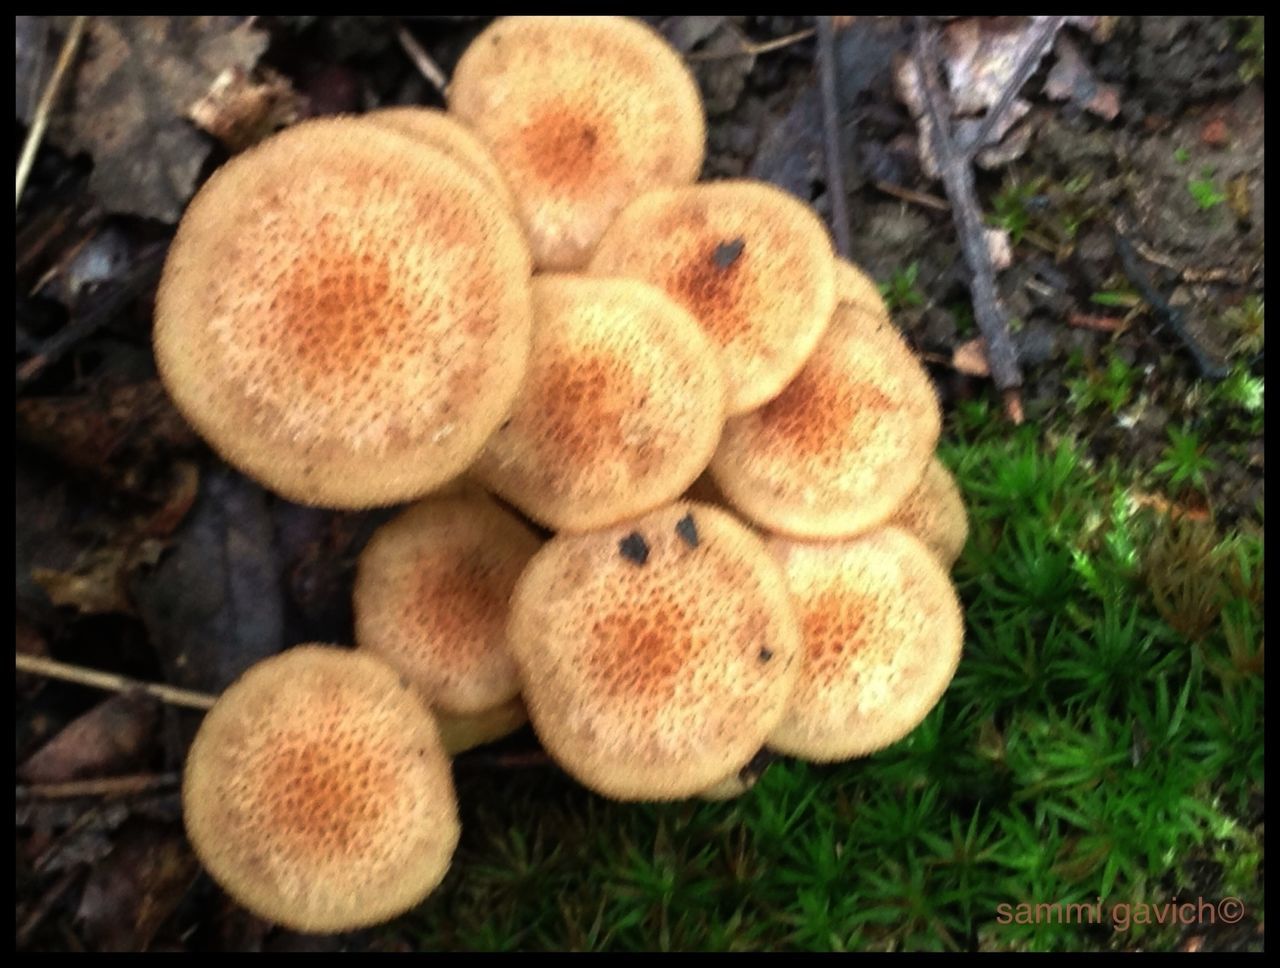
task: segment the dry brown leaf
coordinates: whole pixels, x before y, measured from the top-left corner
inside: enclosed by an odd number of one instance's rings
[[[1046,78],[1044,92],[1051,100],[1068,100],[1082,108],[1108,121],[1113,120],[1119,114],[1120,106],[1119,91],[1114,85],[1099,83],[1074,42],[1064,33],[1060,33],[1055,40],[1056,62]]]
[[[241,17],[176,16],[129,17],[96,16],[89,19],[84,50],[74,71],[74,89],[52,121],[49,138],[71,152],[87,151],[94,160],[91,187],[104,208],[175,223],[189,199],[212,144],[188,122],[186,115],[227,69],[251,70],[267,46],[268,36]]]
[[[231,151],[238,152],[257,143],[281,128],[296,121],[302,114],[305,100],[294,90],[288,78],[265,68],[258,79],[236,66],[224,71],[216,80],[206,95],[191,105],[188,115],[195,124],[216,138]]]
[[[58,783],[82,778],[125,773],[143,766],[154,745],[161,708],[158,701],[142,694],[113,695],[70,723],[35,752],[18,770],[18,777],[27,784]]]
[[[984,338],[978,337],[956,346],[953,352],[951,364],[956,371],[968,375],[982,377],[989,376],[989,367],[987,359]]]

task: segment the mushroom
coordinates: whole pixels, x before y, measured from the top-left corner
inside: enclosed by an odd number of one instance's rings
[[[921,481],[886,522],[907,530],[922,540],[938,558],[947,569],[951,568],[959,557],[968,538],[968,521],[962,498],[954,478],[944,464],[935,455],[928,463]]]
[[[514,592],[507,642],[519,666],[531,722],[548,753],[581,783],[606,796],[622,800],[669,800],[695,795],[743,768],[781,718],[799,665],[800,633],[780,569],[760,540],[725,512],[705,505],[681,501],[611,528],[580,535],[556,535],[534,557]]]
[[[945,570],[922,542],[899,528],[884,527],[845,542],[803,543],[773,537],[767,543],[782,565],[804,632],[804,662],[784,718],[767,739],[770,748],[813,761],[828,762],[866,755],[894,743],[915,728],[936,704],[954,675],[961,653],[964,627],[959,602]]]
[[[836,290],[838,303],[849,303],[866,313],[880,316],[888,320],[891,316],[875,281],[856,265],[842,258],[836,258]]]
[[[291,500],[310,505],[355,508],[389,504],[418,497],[465,469],[507,413],[525,370],[531,320],[528,248],[514,219],[494,193],[446,154],[353,118],[318,119],[291,127],[231,160],[212,176],[187,209],[170,250],[156,298],[154,344],[159,374],[181,412],[227,461]]]
[[[553,529],[579,531],[607,526],[675,500],[705,468],[715,449],[724,425],[725,388],[719,356],[690,314],[653,286],[634,280],[548,275],[534,279],[534,333],[528,373],[511,415],[493,435],[472,471],[476,478],[537,521]]]
[[[626,207],[601,239],[590,265],[591,274],[639,278],[659,286],[693,314],[721,352],[729,385],[728,414],[735,415],[755,409],[777,396],[802,367],[829,324],[836,301],[834,256],[827,230],[813,211],[785,192],[763,182],[738,180],[651,191]]]
[[[460,753],[505,737],[512,733],[528,722],[527,710],[520,696],[516,697],[492,708],[473,714],[452,714],[436,711],[436,719],[444,751],[452,757]]]
[[[361,120],[392,130],[445,153],[464,167],[496,194],[510,211],[516,211],[515,198],[493,155],[479,138],[466,126],[444,111],[418,106],[399,106],[383,108],[360,115]]]
[[[469,125],[491,149],[514,192],[538,268],[560,270],[582,268],[600,236],[622,207],[649,188],[692,183],[701,169],[705,148],[705,121],[697,84],[675,50],[655,31],[639,21],[618,17],[510,17],[497,20],[477,37],[460,58],[447,93],[449,110]]]
[[[511,702],[520,690],[517,669],[504,644],[510,593],[541,541],[529,528],[483,493],[462,492],[449,497],[431,498],[414,505],[376,531],[359,557],[354,585],[353,604],[356,646],[388,663],[417,687],[434,711],[455,717],[476,716]]]
[[[451,769],[434,722],[412,689],[389,667],[371,656],[334,646],[307,643],[254,665],[222,695],[203,720],[188,754],[182,790],[184,822],[195,853],[218,884],[256,915],[301,932],[334,933],[380,923],[414,906],[440,884],[460,836]]]
[[[765,529],[794,537],[830,538],[851,536],[884,522],[920,480],[940,434],[940,412],[931,381],[889,319],[841,302],[822,341],[802,370],[780,395],[756,411],[729,419],[709,471],[731,505]]]

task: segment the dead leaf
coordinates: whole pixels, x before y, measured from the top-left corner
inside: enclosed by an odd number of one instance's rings
[[[177,907],[199,872],[199,865],[182,832],[171,828],[157,829],[153,824],[130,823],[121,833],[114,850],[105,861],[95,866],[86,885],[76,916],[91,947],[99,951],[145,951],[156,932]]]
[[[797,94],[785,115],[771,120],[764,131],[759,148],[749,167],[749,177],[769,182],[806,201],[811,197],[814,183],[824,171],[824,147],[820,105],[816,86],[812,83]]]
[[[38,567],[32,568],[31,575],[56,607],[72,607],[83,614],[132,614],[133,608],[127,586],[127,576],[137,565],[156,562],[163,544],[153,539],[137,543],[122,535],[123,540],[105,547],[82,551],[70,571]]]
[[[1099,83],[1076,45],[1066,33],[1059,33],[1053,46],[1058,60],[1049,72],[1044,87],[1045,94],[1052,100],[1069,100],[1074,104],[1108,121],[1114,120],[1120,109],[1119,91],[1114,85]]]
[[[257,143],[281,128],[296,121],[303,114],[305,99],[294,90],[288,78],[268,69],[261,70],[261,79],[256,79],[238,66],[224,70],[206,95],[191,105],[188,115],[195,124],[216,138],[232,152],[238,152]]]
[[[193,16],[110,17],[94,16],[88,22],[85,47],[75,70],[73,94],[51,122],[49,138],[71,153],[87,151],[95,161],[90,184],[101,205],[111,211],[130,213],[171,223],[179,219],[212,144],[185,119],[190,107],[206,95],[220,75],[230,67],[250,71],[269,43],[266,33],[251,26],[245,18]]]
[[[1228,203],[1236,217],[1242,221],[1250,221],[1252,214],[1252,207],[1249,186],[1249,177],[1247,173],[1243,173],[1229,180],[1227,187],[1227,197]]]
[[[252,664],[280,651],[284,644],[282,585],[265,491],[227,467],[208,470],[193,509],[174,536],[171,549],[152,572],[135,574],[130,588],[164,671],[164,680],[174,686],[218,694]]]
[[[657,28],[673,47],[682,54],[690,52],[699,44],[707,40],[721,28],[727,18],[723,15],[717,16],[678,15],[665,18]]]
[[[970,376],[987,377],[990,373],[986,353],[985,338],[977,337],[959,345],[953,351],[951,365],[956,371]]]
[[[953,21],[944,28],[942,37],[943,65],[947,76],[955,114],[959,116],[979,114],[993,107],[1012,78],[1016,67],[1035,42],[1035,25],[1044,18],[1004,16],[1000,17],[970,17]]]
[[[159,715],[159,701],[142,694],[123,694],[105,700],[71,722],[33,754],[18,770],[18,777],[26,783],[57,783],[82,778],[118,774],[143,767],[153,749]]]

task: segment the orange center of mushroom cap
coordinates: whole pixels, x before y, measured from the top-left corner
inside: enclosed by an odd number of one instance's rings
[[[813,593],[805,599],[801,617],[804,634],[806,675],[823,682],[838,674],[846,661],[867,645],[864,635],[860,634],[868,610],[875,607],[875,600],[830,586],[827,590]]]
[[[645,391],[631,371],[627,370],[618,359],[585,353],[568,359],[555,359],[536,373],[534,395],[540,406],[527,411],[539,421],[537,436],[541,446],[577,466],[589,465],[605,454],[614,459],[625,458],[640,471],[645,448],[629,447],[623,427],[626,416],[639,406]]]
[[[687,660],[698,652],[699,642],[688,622],[687,604],[677,600],[676,595],[665,589],[653,589],[641,599],[606,614],[592,624],[591,635],[599,647],[588,656],[590,672],[603,694],[613,699],[623,699],[639,695],[655,701],[673,695],[680,672]]]
[[[751,280],[750,257],[744,240],[738,238],[715,242],[695,241],[663,286],[667,291],[693,313],[707,333],[722,347],[742,336],[749,338],[749,299],[745,297]]]
[[[610,133],[604,125],[591,119],[605,117],[598,107],[581,104],[553,102],[542,106],[521,129],[519,143],[523,151],[524,163],[535,177],[558,192],[568,195],[589,197],[599,191],[599,178],[608,176],[616,165]]]
[[[448,399],[475,376],[476,341],[494,332],[500,307],[482,296],[503,289],[496,275],[502,266],[485,258],[484,226],[465,196],[418,185],[411,191],[389,179],[373,177],[357,186],[322,169],[289,192],[273,194],[233,241],[235,270],[212,280],[212,326],[228,371],[226,379],[242,386],[260,421],[280,426],[296,440],[322,440],[338,429],[348,444],[375,446],[386,437],[413,440],[447,429]],[[284,242],[285,225],[300,238]]]

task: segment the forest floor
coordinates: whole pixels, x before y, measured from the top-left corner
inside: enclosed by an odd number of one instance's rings
[[[541,756],[530,729],[456,760],[463,838],[443,886],[415,911],[381,928],[328,939],[277,930],[235,906],[201,871],[183,835],[177,791],[184,753],[201,715],[179,705],[19,673],[15,692],[17,947],[46,950],[565,948],[658,949],[1262,950],[1264,942],[1264,114],[1262,18],[1099,18],[1065,27],[1022,90],[1014,126],[979,159],[975,193],[1021,382],[1014,395],[996,388],[969,291],[975,269],[952,222],[956,203],[932,172],[938,146],[921,141],[902,69],[915,29],[910,18],[837,18],[832,55],[835,115],[824,109],[810,17],[680,17],[652,20],[687,59],[702,88],[710,131],[704,177],[772,180],[850,227],[849,256],[877,280],[896,321],[934,378],[946,414],[940,454],[960,482],[973,532],[954,573],[966,611],[965,658],[945,699],[910,737],[871,758],[827,768],[776,760],[739,800],[642,806],[611,803],[575,785]],[[395,510],[346,514],[299,507],[266,492],[215,457],[174,410],[156,377],[149,334],[156,279],[185,201],[233,149],[297,118],[399,104],[444,105],[438,82],[486,22],[477,18],[93,18],[55,106],[16,213],[16,651],[194,691],[217,693],[254,661],[300,641],[351,642],[351,567],[372,530]],[[1033,29],[1023,18],[953,19],[936,26],[957,121]],[[18,17],[16,134],[23,143],[71,19]],[[835,117],[845,168],[833,176],[823,146]],[[1097,905],[1073,921],[1052,905]],[[210,97],[212,81],[230,69],[232,87]]]

